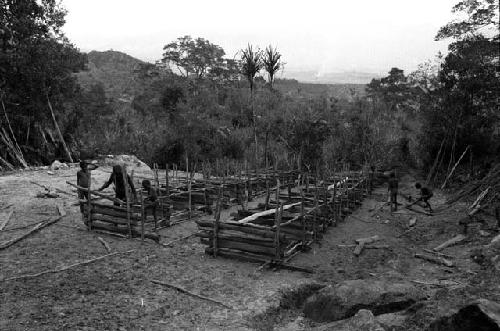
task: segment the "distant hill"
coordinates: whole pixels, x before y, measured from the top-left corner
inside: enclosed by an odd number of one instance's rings
[[[92,51],[88,53],[88,70],[77,74],[78,79],[82,87],[88,90],[92,85],[99,84],[103,85],[107,97],[115,101],[130,103],[135,96],[143,93],[148,83],[134,74],[137,69],[147,63],[124,53],[110,50],[102,52],[96,51]],[[330,74],[323,76],[329,79],[341,81],[350,81],[349,77],[354,81],[358,80],[364,83],[337,83],[333,84],[325,83],[321,83],[322,79],[313,80],[314,72],[302,72],[302,74],[298,74],[295,79],[277,79],[275,85],[276,88],[286,95],[298,97],[310,97],[325,96],[349,100],[355,95],[362,96],[365,92],[365,83],[370,81],[373,75],[360,73],[349,73],[350,77],[345,74]],[[307,81],[310,77],[311,81]]]
[[[367,84],[326,84],[306,83],[293,79],[277,79],[274,86],[284,94],[291,96],[304,97],[312,97],[325,96],[340,99],[351,100],[355,96],[363,96],[366,94],[365,89]]]
[[[94,51],[88,52],[88,70],[77,74],[78,80],[83,88],[88,89],[94,84],[102,84],[106,92],[107,97],[117,100],[128,102],[132,100],[133,96],[141,92],[144,86],[139,78],[135,77],[134,72],[141,64],[145,64],[145,62],[121,52],[115,51],[106,51],[102,52]]]
[[[331,73],[320,73],[313,71],[293,71],[287,70],[284,75],[286,78],[295,79],[299,81],[305,83],[328,84],[367,84],[374,78],[380,78],[380,75],[374,73],[360,72],[354,71]]]

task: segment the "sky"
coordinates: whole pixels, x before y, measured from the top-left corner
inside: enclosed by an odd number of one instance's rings
[[[234,0],[184,0],[180,1],[156,0],[62,0],[62,4],[68,11],[64,31],[73,44],[85,52],[93,50],[103,51],[111,49],[124,52],[139,59],[151,62],[161,59],[164,45],[182,36],[202,37],[224,48],[227,57],[234,58],[237,52],[249,43],[264,48],[268,45],[277,46],[286,65],[284,71],[314,71],[319,75],[331,72],[348,72],[353,71],[385,74],[393,67],[398,67],[408,72],[415,70],[418,64],[435,57],[438,52],[446,52],[448,41],[433,41],[438,29],[453,18],[451,8],[459,0],[309,0],[305,1],[259,0],[246,1]]]

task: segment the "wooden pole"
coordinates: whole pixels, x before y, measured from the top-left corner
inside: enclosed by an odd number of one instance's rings
[[[305,210],[305,205],[303,188],[300,185],[299,187],[301,199],[301,209],[300,214],[301,212],[302,233],[302,244],[305,245],[306,243],[306,229]]]
[[[470,144],[464,151],[457,162],[455,164],[451,170],[443,183],[441,187],[441,189],[445,189],[444,188],[447,183],[447,182],[454,172],[456,168],[466,153],[470,147]]]
[[[49,109],[51,113],[52,118],[60,139],[64,149],[67,155],[70,162],[72,163],[74,162],[70,152],[65,142],[56,119],[55,116],[49,97],[47,92],[46,96]]]
[[[87,213],[88,211],[87,220],[88,225],[87,227],[90,232],[92,229],[92,214],[91,193],[92,178],[91,177],[91,171],[89,171],[89,185],[87,191]]]
[[[281,218],[283,211],[283,205],[279,201],[276,209],[275,220],[276,231],[275,234],[275,260],[280,262],[281,258],[280,237],[281,219]]]
[[[219,226],[221,211],[222,203],[223,185],[220,185],[219,188],[218,193],[218,197],[216,209],[215,219],[214,224],[213,245],[213,253],[214,257],[217,257],[218,247],[218,238]]]
[[[129,238],[132,238],[132,229],[131,224],[130,209],[130,205],[129,188],[127,175],[125,166],[121,166],[122,170],[122,175],[124,183],[125,192],[126,198],[127,220],[129,234]]]
[[[139,199],[141,210],[141,240],[144,241],[144,232],[145,220],[146,216],[145,213],[145,209],[143,197],[142,193],[142,189],[143,188],[139,189]],[[155,232],[156,230],[156,221],[155,223]],[[129,219],[129,214],[128,217]]]

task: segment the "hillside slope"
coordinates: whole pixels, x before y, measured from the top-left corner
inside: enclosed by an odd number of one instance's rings
[[[144,85],[141,79],[136,76],[133,72],[146,63],[124,53],[109,50],[104,52],[92,51],[88,53],[88,70],[77,74],[78,80],[82,87],[87,90],[93,85],[98,84],[102,84],[106,93],[107,97],[112,99],[130,102],[135,95],[142,92]]]

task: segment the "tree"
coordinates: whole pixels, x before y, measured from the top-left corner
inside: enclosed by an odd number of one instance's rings
[[[249,83],[250,90],[251,96],[251,105],[255,147],[254,152],[254,166],[257,167],[258,151],[258,146],[256,124],[256,118],[255,111],[253,103],[254,99],[254,89],[255,77],[260,70],[261,70],[263,66],[262,57],[262,52],[258,49],[254,51],[252,46],[249,43],[246,49],[241,50],[242,55],[241,56],[242,65],[241,69],[241,73],[245,76]]]
[[[34,136],[36,132],[29,129],[36,127],[46,129],[46,123],[52,121],[58,131],[57,117],[66,119],[67,115],[63,117],[65,104],[74,98],[78,91],[78,86],[73,73],[85,68],[86,57],[70,44],[61,31],[66,13],[55,0],[8,0],[0,2],[0,81],[0,87],[4,104],[6,108],[5,116],[10,111],[12,120],[12,126],[11,135],[15,138],[23,137],[25,142],[21,148],[25,150],[35,145],[39,142]],[[64,144],[64,139],[60,133],[60,142]],[[65,147],[70,160],[70,151]],[[45,141],[45,137],[38,137]]]
[[[219,46],[211,43],[207,40],[203,38],[198,38],[193,40],[191,36],[187,35],[179,38],[177,40],[164,46],[164,52],[162,62],[166,64],[174,64],[178,69],[182,73],[187,77],[194,75],[198,78],[203,78],[212,71],[216,71],[220,68],[224,66],[224,61],[223,57],[225,54],[224,50]]]
[[[499,12],[499,4],[498,0],[463,0],[456,4],[452,9],[452,13],[460,14],[463,19],[451,22],[440,28],[435,38],[437,40],[448,38],[453,38],[458,40],[480,34],[483,35],[491,33],[493,36],[498,36]]]
[[[266,49],[262,59],[263,63],[263,67],[268,74],[269,83],[272,90],[273,87],[274,79],[275,74],[284,66],[281,60],[281,54],[277,50],[277,48],[273,48],[270,44]]]
[[[424,126],[422,137],[423,147],[427,163],[432,162],[433,157],[429,152],[433,153],[438,151],[442,142],[449,158],[447,163],[449,168],[458,154],[463,152],[468,145],[475,154],[484,157],[498,153],[498,131],[495,137],[495,131],[500,127],[498,90],[500,90],[500,82],[498,74],[499,53],[500,45],[499,41],[498,14],[499,5],[497,0],[469,0],[460,2],[453,7],[452,11],[459,15],[460,19],[447,24],[438,31],[436,40],[453,37],[454,41],[448,47],[449,52],[442,63],[438,76],[438,82],[439,88],[433,92],[435,105],[428,107],[423,114]]]

